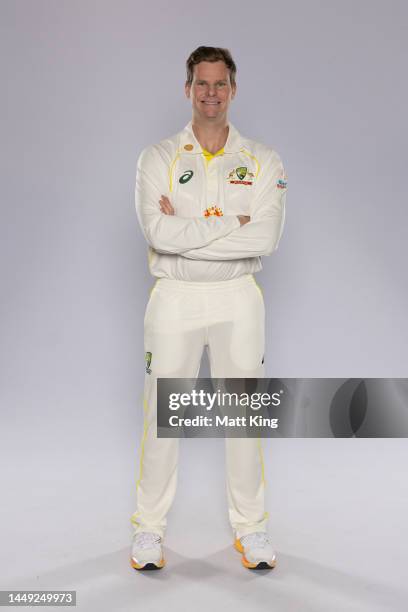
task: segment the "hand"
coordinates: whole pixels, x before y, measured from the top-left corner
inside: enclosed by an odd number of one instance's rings
[[[241,226],[244,225],[250,221],[250,216],[241,215],[237,215]]]
[[[161,212],[165,214],[171,215],[175,215],[175,211],[169,200],[166,196],[162,194],[162,196],[160,200],[159,200]]]

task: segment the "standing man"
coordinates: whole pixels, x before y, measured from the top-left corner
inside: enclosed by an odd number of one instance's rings
[[[174,438],[157,438],[156,384],[159,377],[194,378],[198,376],[203,349],[207,348],[212,377],[264,378],[265,309],[262,292],[252,274],[262,269],[261,256],[270,255],[277,248],[283,229],[286,192],[286,178],[280,156],[268,146],[243,137],[228,119],[228,109],[236,93],[236,66],[228,49],[200,46],[188,58],[185,91],[192,104],[192,119],[181,132],[143,150],[138,160],[136,184],[136,209],[140,225],[149,247],[148,257],[150,273],[157,278],[147,305],[144,321],[146,368],[144,398],[144,432],[140,452],[140,473],[137,485],[137,510],[130,519],[135,529],[130,562],[135,569],[155,569],[165,566],[162,543],[166,527],[166,517],[176,491],[179,440]],[[254,569],[275,567],[276,558],[266,530],[267,520],[264,503],[264,470],[260,438],[226,438],[226,480],[230,522],[233,531],[235,548],[241,553],[243,566]]]

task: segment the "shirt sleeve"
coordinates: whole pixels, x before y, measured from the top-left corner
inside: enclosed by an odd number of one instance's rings
[[[174,215],[167,215],[161,212],[159,202],[162,194],[167,195],[171,202],[171,197],[168,192],[169,186],[169,164],[164,152],[154,145],[143,150],[138,159],[137,166],[135,194],[135,203],[138,220],[147,243],[157,252],[168,254],[181,254],[185,251],[192,249],[198,249],[227,234],[240,227],[240,223],[238,217],[234,215],[219,217],[213,216],[206,218],[185,218]]]
[[[277,249],[283,230],[284,223],[287,186],[287,179],[281,159],[276,152],[271,151],[261,168],[255,189],[254,199],[251,205],[251,220],[240,228],[202,248],[183,251],[182,256],[191,259],[214,260],[229,260],[271,255]]]

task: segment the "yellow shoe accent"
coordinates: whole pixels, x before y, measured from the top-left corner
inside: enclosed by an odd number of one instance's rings
[[[165,565],[166,563],[164,557],[157,563],[153,563],[149,562],[143,565],[136,563],[132,557],[130,559],[130,563],[133,568],[137,570],[142,570],[147,569],[145,570],[162,569]]]
[[[244,552],[243,547],[239,539],[235,539],[234,546],[237,551],[241,553],[243,553]]]

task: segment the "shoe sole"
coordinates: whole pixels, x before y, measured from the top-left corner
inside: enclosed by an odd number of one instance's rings
[[[165,560],[163,557],[157,564],[155,563],[150,562],[143,565],[144,564],[138,564],[132,557],[130,559],[130,563],[133,569],[141,571],[142,570],[157,570],[162,569],[165,565]]]
[[[269,561],[263,561],[256,563],[251,562],[247,560],[245,556],[243,547],[239,539],[236,539],[234,543],[234,548],[242,555],[241,560],[244,567],[250,569],[256,570],[273,569],[276,565],[276,559]]]

